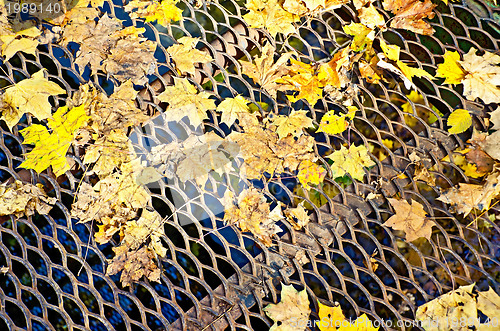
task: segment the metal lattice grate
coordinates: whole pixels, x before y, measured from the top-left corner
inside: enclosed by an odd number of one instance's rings
[[[222,217],[211,212],[210,197],[198,192],[202,197],[177,210],[172,197],[189,200],[184,192],[197,189],[178,182],[164,183],[151,191],[154,207],[164,216],[170,211],[176,211],[165,227],[164,243],[168,249],[167,257],[158,262],[162,269],[161,283],[137,282],[129,288],[122,288],[116,276],[105,276],[106,259],[112,256],[112,243],[99,246],[93,243],[89,225],[78,224],[70,216],[69,209],[83,170],[71,171],[57,179],[49,174],[31,172],[30,182],[42,182],[50,195],[57,197],[58,202],[49,215],[18,219],[6,218],[0,227],[0,266],[9,266],[9,273],[0,276],[0,330],[154,330],[177,329],[242,330],[267,329],[272,323],[261,310],[269,303],[278,301],[280,282],[306,287],[311,302],[317,307],[316,299],[340,303],[346,315],[352,317],[365,313],[373,320],[412,321],[418,306],[443,293],[474,281],[481,287],[492,286],[498,293],[500,272],[499,251],[500,228],[495,224],[488,229],[468,225],[468,220],[458,219],[441,203],[435,201],[441,191],[460,182],[472,182],[455,163],[440,161],[469,138],[466,134],[448,135],[442,117],[432,124],[418,115],[423,112],[448,114],[457,107],[468,109],[474,114],[475,125],[486,130],[483,117],[489,109],[483,105],[464,100],[458,87],[454,89],[425,78],[414,80],[424,98],[417,105],[407,98],[409,91],[396,84],[365,84],[353,77],[361,92],[355,104],[360,110],[355,118],[350,137],[316,134],[316,152],[320,156],[348,141],[370,145],[387,156],[372,169],[364,183],[357,182],[344,186],[327,178],[325,186],[331,192],[318,192],[327,202],[322,208],[313,210],[313,221],[306,232],[283,225],[284,233],[273,248],[262,247],[251,234],[240,232],[236,227],[223,227]],[[183,9],[184,20],[165,28],[133,20],[128,22],[147,29],[146,36],[159,44],[156,55],[159,64],[139,101],[141,107],[163,112],[153,97],[173,80],[165,48],[184,35],[201,38],[201,42],[216,61],[199,67],[191,80],[219,100],[240,94],[254,101],[265,101],[274,107],[269,112],[284,113],[292,109],[286,98],[274,101],[241,75],[237,60],[252,57],[270,37],[265,32],[250,29],[242,18],[244,3],[230,0],[204,4],[198,10],[185,0],[178,6]],[[401,59],[434,73],[446,49],[467,51],[471,47],[496,52],[500,47],[500,12],[493,3],[466,0],[462,3],[439,4],[432,25],[436,32],[430,37],[390,29],[382,35],[385,39],[401,47]],[[88,70],[81,75],[75,67],[71,50],[50,44],[39,47],[35,57],[19,53],[1,66],[7,75],[0,76],[3,86],[27,77],[43,67],[48,70],[50,79],[63,85],[70,95],[80,84],[91,80],[108,92],[118,83],[100,73],[91,76]],[[289,39],[275,41],[278,48],[297,51],[303,61],[329,59],[334,52],[351,41],[341,28],[355,19],[356,14],[348,4],[340,8],[303,22]],[[408,243],[381,225],[392,213],[384,198],[369,200],[364,198],[370,191],[388,197],[399,194],[419,202],[437,219],[432,241]],[[2,128],[0,144],[0,181],[21,177],[17,168],[27,151],[18,131],[31,123],[29,117],[10,132]],[[265,183],[264,190],[269,199],[289,203],[300,197],[285,175]],[[426,167],[434,166],[436,186],[413,180],[414,172],[408,156],[414,152],[421,156]],[[134,131],[139,150],[144,137],[159,139],[159,135],[176,136],[159,123],[153,121]],[[344,108],[324,98],[313,110],[304,102],[301,109],[310,110],[314,120],[328,110]],[[120,0],[104,5],[110,16],[126,19]],[[213,111],[205,129],[227,135]],[[303,251],[309,262],[301,265],[294,257],[298,251]],[[402,112],[401,105],[411,102],[413,113]],[[74,159],[81,169],[85,168],[75,150]],[[394,140],[394,146],[389,148],[384,145],[384,139]],[[194,220],[186,226],[183,219]],[[403,171],[407,178],[397,177]]]

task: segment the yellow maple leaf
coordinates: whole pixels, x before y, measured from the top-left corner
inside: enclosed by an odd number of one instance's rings
[[[356,146],[352,143],[347,150],[343,145],[340,150],[334,152],[328,156],[333,162],[331,166],[332,174],[333,178],[341,177],[347,174],[351,174],[352,178],[361,181],[363,180],[365,174],[364,167],[370,167],[376,164],[369,156],[365,145]]]
[[[281,330],[284,331],[293,329],[299,331],[305,330],[308,320],[310,312],[308,295],[305,289],[299,292],[291,285],[286,285],[282,284],[281,299],[279,303],[267,305],[263,310],[274,322],[273,326],[268,330],[273,331],[277,331]]]
[[[318,66],[304,63],[291,58],[291,65],[284,68],[288,71],[273,81],[278,84],[277,89],[287,91],[298,91],[299,93],[295,95],[286,95],[292,103],[304,98],[311,106],[315,105],[317,101],[321,99],[323,94],[323,88],[327,87],[332,88],[343,88],[350,81],[347,77],[347,71],[350,67],[349,48],[345,48],[342,52],[337,52],[334,56],[328,63],[324,63]]]
[[[362,51],[366,48],[370,48],[375,37],[375,33],[373,29],[363,24],[359,23],[353,23],[343,26],[344,32],[354,37],[350,47],[356,52]]]
[[[294,32],[295,28],[292,23],[299,20],[299,16],[290,13],[283,9],[278,0],[270,0],[266,1],[262,0],[247,0],[245,7],[249,10],[249,13],[243,15],[243,19],[253,28],[266,28],[274,38],[278,32],[287,35]]]
[[[312,127],[313,123],[312,119],[307,116],[307,111],[303,110],[298,111],[294,110],[288,116],[282,115],[277,116],[272,119],[271,124],[276,126],[276,132],[278,135],[279,139],[285,138],[290,134],[294,137],[299,137],[303,133],[302,129]]]
[[[276,97],[276,91],[280,88],[276,81],[286,74],[289,70],[286,65],[292,55],[292,51],[281,55],[279,59],[275,62],[274,61],[275,48],[270,44],[268,43],[263,46],[261,56],[259,56],[254,58],[254,63],[246,61],[239,61],[242,69],[242,74],[244,74],[251,78],[255,83],[260,85],[264,89],[269,92],[272,97]]]
[[[449,133],[454,134],[458,134],[466,131],[472,124],[472,118],[470,114],[467,110],[463,109],[456,109],[449,115],[447,123],[450,127],[448,130]]]
[[[255,188],[251,187],[242,191],[239,195],[236,202],[231,195],[225,195],[224,200],[224,206],[225,210],[224,221],[230,224],[236,224],[244,232],[249,231],[267,246],[272,246],[272,237],[283,230],[275,223],[284,218],[281,212],[281,208],[279,204],[271,211],[270,206],[262,192]],[[231,193],[229,190],[225,193]]]
[[[220,103],[217,107],[217,111],[222,113],[221,122],[226,123],[229,127],[235,122],[238,117],[240,113],[246,113],[250,112],[250,108],[248,106],[248,102],[245,98],[239,95],[234,98],[227,98]]]
[[[131,18],[145,18],[145,22],[152,22],[157,21],[158,24],[165,26],[169,25],[172,22],[178,21],[182,19],[182,10],[175,6],[179,0],[164,0],[160,2],[155,0],[133,0],[124,6],[125,10],[130,13]]]
[[[342,325],[342,323],[349,323],[345,319],[345,317],[340,306],[335,306],[333,307],[327,306],[318,301],[318,305],[319,309],[318,314],[320,320],[315,323],[321,331],[336,331],[338,327]]]
[[[52,106],[48,100],[49,96],[64,94],[67,92],[57,84],[49,81],[44,77],[43,70],[33,74],[31,78],[22,80],[22,81],[6,89],[3,95],[3,102],[4,106],[1,119],[5,121],[10,129],[17,124],[24,113],[30,113],[40,120],[46,119],[51,116],[51,110]]]
[[[340,134],[346,130],[349,124],[347,119],[352,120],[357,109],[357,108],[353,106],[348,106],[349,110],[348,114],[335,115],[335,111],[328,111],[322,118],[317,131],[315,132],[324,132],[330,135]]]
[[[325,168],[309,160],[304,160],[299,164],[297,178],[304,188],[305,190],[309,190],[311,188],[310,184],[315,185],[322,183],[325,177],[327,172]]]
[[[33,169],[39,173],[51,166],[56,176],[61,175],[69,170],[70,166],[66,158],[67,151],[74,139],[75,133],[89,118],[86,114],[83,106],[75,107],[70,110],[66,107],[60,107],[53,117],[47,120],[48,125],[52,132],[50,134],[44,125],[34,124],[20,131],[24,138],[23,144],[34,144],[35,146],[30,152],[25,155],[25,161],[19,166],[28,169]]]
[[[195,70],[194,63],[208,63],[214,61],[207,51],[201,51],[195,48],[195,46],[199,40],[199,38],[183,37],[177,41],[181,44],[171,46],[166,49],[174,61],[176,67],[181,74],[189,73],[194,76]]]
[[[444,55],[444,63],[438,65],[437,73],[436,77],[445,77],[445,83],[454,84],[458,84],[463,83],[464,87],[464,94],[468,100],[474,100],[479,97],[486,103],[494,103],[500,101],[500,67],[497,65],[500,64],[500,56],[486,51],[483,56],[476,55],[477,49],[471,48],[468,53],[464,55],[463,61],[460,61],[459,53],[447,51]]]
[[[284,75],[276,80],[276,83],[280,84],[279,88],[280,90],[295,91],[299,91],[298,95],[286,95],[291,102],[295,102],[301,99],[305,99],[312,107],[322,96],[322,88],[324,85],[323,79],[324,81],[330,73],[324,70],[317,73],[315,66],[292,59],[291,60],[291,65],[287,67],[288,71],[286,76]]]
[[[394,209],[395,215],[391,216],[383,225],[388,226],[396,230],[400,230],[405,232],[406,241],[410,242],[422,237],[426,237],[429,241],[432,233],[432,228],[435,224],[433,221],[427,218],[427,214],[422,205],[412,199],[410,204],[405,200],[400,200],[389,198],[388,200]]]
[[[445,79],[444,83],[449,84],[460,84],[465,77],[466,73],[462,68],[459,62],[460,60],[460,56],[458,52],[448,51],[443,55],[444,62],[438,65],[436,77],[446,78]]]
[[[385,20],[383,16],[379,13],[373,3],[370,3],[368,7],[363,6],[359,8],[355,8],[358,10],[358,17],[361,23],[370,28],[374,29],[377,27],[381,28],[385,26]]]
[[[158,95],[158,99],[163,102],[168,102],[169,106],[165,115],[167,120],[180,121],[186,116],[189,118],[191,124],[196,127],[200,126],[203,122],[204,119],[208,119],[207,110],[216,110],[215,100],[209,99],[210,95],[206,92],[201,92],[199,93],[195,86],[190,83],[186,78],[180,78],[174,77],[174,86],[167,86],[164,92]]]

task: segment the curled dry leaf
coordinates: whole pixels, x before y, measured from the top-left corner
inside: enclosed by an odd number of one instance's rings
[[[122,245],[127,246],[131,251],[139,249],[144,244],[149,242],[148,247],[160,257],[165,257],[167,250],[162,244],[160,240],[160,237],[165,234],[163,225],[162,218],[156,211],[151,212],[146,209],[144,209],[141,216],[137,221],[133,220],[127,222],[124,228],[123,233]]]
[[[13,86],[7,87],[4,93],[0,95],[2,108],[0,109],[2,113],[1,119],[5,121],[10,130],[16,125],[25,113],[30,113],[40,120],[46,119],[51,116],[51,111],[52,107],[48,99],[51,96],[63,94],[67,92],[57,84],[46,79],[42,70],[33,74],[31,78],[23,80]]]
[[[487,177],[485,183],[482,185],[459,183],[458,188],[454,187],[449,190],[436,199],[449,204],[459,213],[463,213],[465,218],[474,208],[483,211],[489,209],[492,200],[496,198],[500,193],[500,173],[497,169]]]
[[[305,208],[303,206],[303,202],[296,207],[294,208],[288,208],[285,210],[285,214],[292,225],[293,225],[294,229],[299,230],[303,228],[308,224],[310,219]]]
[[[282,284],[281,299],[279,303],[275,304],[269,304],[263,309],[268,316],[275,322],[269,331],[287,331],[296,330],[298,331],[305,330],[308,320],[311,311],[309,307],[309,301],[307,293],[305,289],[299,292],[291,285],[286,285]]]
[[[13,184],[0,184],[0,216],[9,215],[14,215],[20,218],[22,215],[31,216],[36,212],[43,215],[48,213],[52,208],[53,205],[57,202],[57,198],[51,198],[46,195],[41,184],[34,185],[16,180]]]
[[[415,167],[415,170],[413,179],[416,180],[421,180],[432,186],[435,186],[435,180],[434,176],[430,173],[425,165],[421,162],[421,157],[417,156],[416,152],[414,152],[409,155],[410,160]]]
[[[265,197],[258,189],[251,187],[240,193],[236,201],[231,196],[231,192],[227,190],[224,199],[224,204],[225,210],[224,221],[230,224],[235,224],[244,232],[249,231],[257,238],[263,242],[267,246],[271,246],[273,236],[282,231],[276,222],[284,218],[283,217],[279,203],[271,212],[270,206]]]
[[[435,224],[434,221],[427,218],[427,214],[422,205],[414,200],[411,200],[411,205],[405,200],[400,200],[389,198],[388,200],[393,207],[396,214],[392,216],[382,225],[388,226],[396,230],[404,231],[406,235],[406,241],[410,242],[422,237],[426,237],[429,241],[432,233],[432,228]]]
[[[108,265],[106,271],[106,275],[113,275],[122,272],[120,279],[123,287],[130,286],[132,282],[140,280],[144,276],[151,281],[160,282],[161,272],[154,260],[155,260],[155,254],[151,249],[146,246],[143,246],[137,250],[131,250],[125,245],[112,248],[115,254],[112,260],[108,260]]]

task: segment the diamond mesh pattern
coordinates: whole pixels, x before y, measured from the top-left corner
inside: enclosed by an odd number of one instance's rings
[[[483,105],[464,100],[459,87],[453,88],[425,78],[414,80],[424,101],[416,105],[407,98],[409,91],[399,84],[365,84],[354,75],[351,79],[359,86],[360,95],[355,104],[360,110],[354,120],[355,130],[334,137],[314,132],[317,154],[323,156],[346,142],[370,145],[387,156],[382,162],[372,155],[377,164],[363,181],[345,185],[327,179],[324,191],[317,191],[327,203],[321,208],[315,208],[312,223],[304,233],[282,224],[284,232],[274,247],[264,248],[249,234],[232,227],[223,227],[222,215],[213,215],[214,198],[204,192],[193,202],[186,193],[198,190],[193,183],[168,182],[152,190],[154,208],[163,216],[174,215],[165,225],[164,245],[168,248],[167,258],[158,261],[162,269],[161,284],[142,281],[122,289],[117,276],[105,276],[106,259],[111,257],[113,243],[98,245],[93,242],[90,225],[77,224],[70,216],[69,209],[84,168],[77,150],[71,152],[78,168],[56,179],[53,175],[22,172],[16,168],[27,150],[18,131],[31,123],[29,117],[10,132],[0,127],[0,181],[21,177],[35,183],[39,181],[58,202],[49,215],[18,219],[6,217],[0,227],[0,266],[8,266],[10,271],[0,277],[0,330],[171,330],[241,330],[266,329],[272,324],[262,311],[264,306],[279,299],[280,282],[306,288],[310,299],[317,312],[317,298],[326,302],[338,301],[349,318],[365,313],[373,320],[412,321],[418,306],[458,286],[475,282],[483,289],[489,285],[499,292],[499,249],[500,227],[493,225],[487,229],[478,226],[483,220],[491,225],[485,215],[473,224],[450,213],[445,205],[435,200],[442,190],[462,182],[475,183],[452,162],[440,161],[469,138],[467,134],[449,135],[442,117],[431,125],[423,112],[448,114],[458,106],[473,112],[476,126],[486,129],[483,117],[487,110]],[[154,96],[172,82],[172,67],[165,49],[183,35],[198,37],[217,62],[199,67],[191,81],[220,100],[240,94],[250,99],[270,103],[272,113],[287,113],[291,106],[285,98],[275,102],[241,73],[237,59],[251,58],[270,36],[262,31],[250,30],[241,17],[244,12],[243,3],[229,0],[203,4],[199,9],[182,0],[184,20],[167,28],[136,21],[127,22],[147,29],[146,36],[158,43],[156,56],[160,64],[138,100],[142,108],[163,112]],[[386,40],[401,47],[401,59],[434,73],[446,50],[468,50],[471,46],[493,52],[499,49],[500,11],[485,2],[466,1],[462,3],[439,4],[432,24],[436,32],[432,37],[392,30],[382,33]],[[3,65],[0,83],[4,86],[24,78],[44,67],[48,70],[50,79],[59,83],[71,94],[81,83],[92,81],[108,92],[117,82],[103,74],[90,75],[88,69],[82,74],[74,67],[72,51],[55,45],[39,46],[36,57],[19,53]],[[297,33],[284,40],[277,39],[276,48],[297,51],[303,61],[322,61],[351,40],[341,29],[357,16],[351,7],[346,6],[301,23]],[[393,214],[384,198],[364,199],[370,191],[390,198],[396,194],[419,201],[436,219],[432,240],[409,243],[381,224]],[[291,173],[262,183],[269,199],[289,204],[299,198]],[[153,120],[143,128],[134,128],[139,151],[145,139],[175,139],[175,133]],[[408,157],[415,151],[436,176],[436,187],[413,179],[415,170]],[[310,111],[316,121],[328,110],[344,108],[326,98],[312,109],[305,103],[298,106]],[[206,128],[224,136],[229,132],[213,112]],[[119,0],[105,4],[106,11],[121,19],[127,19]],[[302,250],[310,262],[302,265],[294,256]],[[401,105],[409,101],[414,113],[403,113]],[[172,203],[173,195],[187,202],[182,208]],[[392,148],[385,147],[384,139],[394,140]],[[194,220],[188,226],[183,219]]]

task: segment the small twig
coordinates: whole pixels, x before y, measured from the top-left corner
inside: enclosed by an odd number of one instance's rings
[[[235,304],[234,304],[225,311],[219,315],[218,316],[217,318],[212,321],[212,322],[201,329],[201,331],[205,331],[206,330],[215,323],[221,319],[225,314],[229,312],[234,308]]]

